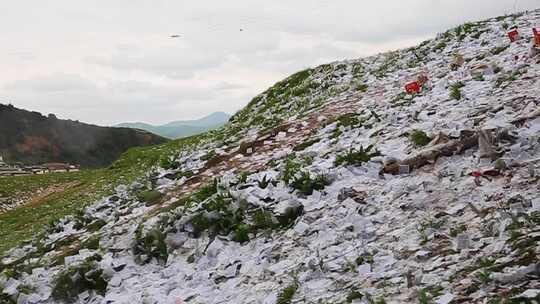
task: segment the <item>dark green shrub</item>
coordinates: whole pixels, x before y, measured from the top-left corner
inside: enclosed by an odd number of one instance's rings
[[[459,100],[462,98],[461,89],[461,88],[465,86],[462,82],[458,82],[450,86],[450,98],[457,100]]]
[[[92,217],[86,215],[84,211],[85,210],[79,210],[75,213],[74,218],[74,223],[73,228],[77,230],[79,230],[83,228],[90,223],[93,219]]]
[[[266,189],[268,186],[272,181],[272,179],[267,179],[267,176],[265,175],[262,180],[259,180],[257,181],[259,188],[264,189]]]
[[[88,260],[77,266],[71,267],[63,271],[55,278],[52,293],[53,298],[58,301],[73,302],[79,294],[85,291],[93,290],[104,297],[108,283],[103,277],[103,272],[95,261]]]
[[[450,230],[449,235],[453,237],[457,237],[457,235],[466,231],[467,229],[466,225],[463,224],[455,227],[451,227]]]
[[[241,243],[247,242],[250,240],[249,235],[251,229],[248,225],[242,224],[240,224],[235,228],[233,237],[233,241]]]
[[[480,75],[476,75],[472,78],[476,81],[485,81],[485,79],[483,75],[479,74]]]
[[[332,134],[329,138],[330,139],[335,139],[342,135],[343,132],[338,128],[335,128]]]
[[[138,256],[140,258],[144,255],[147,257],[144,260],[140,259],[139,262],[143,264],[149,263],[154,257],[158,262],[158,263],[165,264],[168,258],[168,250],[165,242],[166,234],[162,231],[163,227],[154,228],[143,235],[142,230],[142,226],[139,226],[135,234],[135,243],[132,249],[134,255]]]
[[[178,163],[176,158],[168,157],[164,157],[160,162],[160,167],[167,170],[172,169],[178,169],[179,167],[179,163]]]
[[[373,264],[374,262],[374,257],[372,253],[366,252],[356,258],[355,261],[356,265],[359,266],[365,264]]]
[[[495,85],[495,87],[500,88],[505,88],[509,86],[512,82],[516,80],[522,75],[528,72],[527,71],[526,69],[520,69],[512,72],[509,72],[501,74],[497,79]]]
[[[337,119],[338,125],[337,123],[337,128],[342,127],[355,127],[360,126],[363,122],[364,121],[359,118],[360,114],[356,113],[348,113],[338,117]]]
[[[86,225],[86,230],[92,232],[98,231],[100,229],[107,224],[107,222],[101,219],[98,219],[94,221],[87,226]]]
[[[443,50],[447,47],[447,43],[445,41],[441,41],[441,42],[437,44],[434,48],[434,51],[441,51]]]
[[[416,146],[419,147],[425,146],[430,143],[432,139],[424,132],[420,130],[413,130],[409,136],[410,141]]]
[[[278,296],[276,303],[277,304],[288,304],[292,303],[292,299],[294,296],[298,288],[298,284],[296,282],[283,289],[281,292]]]
[[[16,304],[16,301],[13,300],[11,296],[0,291],[0,303],[11,304]],[[1,286],[0,286],[1,289],[3,287]]]
[[[245,211],[241,208],[234,210],[230,208],[233,198],[229,195],[218,195],[205,203],[202,211],[200,211],[193,216],[190,222],[194,229],[194,237],[199,237],[203,231],[207,231],[211,236],[220,235],[227,235],[232,231],[234,232],[239,226],[244,224],[245,215]],[[239,231],[240,234],[243,231]]]
[[[361,293],[357,290],[351,290],[346,299],[347,304],[348,303],[352,303],[354,299],[355,300],[359,300],[363,298],[363,294]]]
[[[240,174],[239,172],[238,179],[239,183],[246,183],[247,181],[248,175],[249,177],[249,172],[241,172]]]
[[[327,185],[331,185],[329,179],[324,175],[318,175],[314,178],[307,172],[301,172],[300,176],[296,176],[290,185],[294,189],[305,195],[312,195],[314,190],[318,190],[319,191],[324,189]]]
[[[368,85],[361,83],[360,83],[355,86],[355,89],[360,92],[366,92],[368,88]]]
[[[209,198],[213,195],[217,193],[218,181],[217,179],[214,179],[212,183],[206,185],[200,188],[199,189],[191,198],[198,202],[201,202]]]
[[[201,157],[201,160],[204,161],[209,161],[216,157],[217,155],[216,151],[214,150],[209,151],[206,155],[205,155]]]
[[[295,157],[294,156],[290,156],[286,159],[284,168],[282,174],[282,180],[288,185],[293,178],[295,174],[301,170],[302,166],[302,165],[299,160],[295,159]]]
[[[256,210],[253,215],[252,218],[253,224],[253,228],[258,229],[267,229],[272,228],[275,226],[272,213],[269,212],[264,210]]]
[[[372,153],[373,145],[369,145],[365,150],[362,145],[359,150],[351,149],[344,154],[337,155],[335,162],[335,165],[338,166],[345,164],[346,165],[353,165],[357,166],[369,161],[374,157],[381,155],[379,151],[375,149]]]
[[[95,250],[99,249],[100,240],[100,236],[98,234],[97,236],[93,236],[89,238],[81,244],[81,249],[90,249]]]
[[[291,208],[287,209],[285,213],[277,216],[277,221],[278,219],[279,225],[276,227],[286,228],[290,228],[295,223],[297,218],[301,216],[303,213],[303,207],[301,206],[298,208]]]

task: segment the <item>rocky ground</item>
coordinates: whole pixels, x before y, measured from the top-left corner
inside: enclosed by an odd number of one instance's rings
[[[0,302],[13,303],[438,303],[538,303],[540,299],[540,70],[540,57],[531,52],[532,26],[540,24],[540,10],[462,25],[416,47],[352,61],[333,63],[295,74],[257,97],[225,127],[197,145],[173,154],[137,183],[118,187],[115,195],[103,199],[75,215],[49,225],[47,231],[24,246],[12,250],[1,260]],[[404,85],[420,75],[429,77],[420,94],[404,94]],[[510,44],[505,33],[515,25],[524,38]]]

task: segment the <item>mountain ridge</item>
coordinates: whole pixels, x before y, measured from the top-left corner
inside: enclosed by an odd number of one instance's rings
[[[160,125],[153,125],[142,122],[126,123],[121,123],[114,126],[117,127],[124,127],[140,129],[148,131],[158,135],[172,139],[176,139],[190,136],[202,133],[209,130],[218,128],[225,124],[231,116],[224,112],[215,112],[199,119],[191,120],[179,120]]]
[[[0,104],[0,153],[10,162],[21,162],[27,164],[38,164],[46,162],[69,162],[73,164],[79,164],[85,167],[96,167],[109,165],[124,152],[131,147],[164,143],[166,139],[147,132],[124,128],[112,128],[93,125],[71,120],[62,120],[51,114],[44,116],[38,112],[19,109],[11,105]]]

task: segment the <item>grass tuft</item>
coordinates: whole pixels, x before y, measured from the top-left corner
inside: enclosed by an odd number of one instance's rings
[[[420,130],[413,130],[409,136],[410,141],[417,147],[421,147],[425,146],[431,142],[432,138],[430,137],[424,132]]]
[[[294,296],[298,288],[298,284],[295,282],[290,285],[281,291],[281,292],[278,296],[276,303],[277,304],[291,304]]]
[[[372,151],[374,147],[373,145],[369,145],[366,149],[362,145],[359,150],[351,149],[344,154],[337,155],[336,159],[334,163],[336,166],[347,165],[359,166],[366,162],[370,161],[373,157],[380,156],[380,152],[377,150]]]

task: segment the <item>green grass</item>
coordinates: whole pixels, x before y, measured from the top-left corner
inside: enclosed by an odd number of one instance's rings
[[[326,186],[331,184],[330,180],[326,176],[321,174],[313,177],[307,172],[302,171],[299,176],[294,177],[294,178],[290,185],[293,189],[297,190],[301,193],[305,195],[312,195],[314,190],[322,191]]]
[[[142,264],[150,263],[154,257],[158,263],[165,264],[168,258],[168,250],[167,246],[165,242],[166,235],[163,231],[164,227],[156,227],[149,231],[144,235],[142,231],[142,226],[139,226],[135,234],[136,242],[132,249],[133,254],[137,256],[136,261]],[[145,259],[142,258],[143,255]]]
[[[374,149],[373,145],[369,145],[366,149],[362,145],[359,150],[352,149],[343,154],[337,155],[334,163],[336,166],[347,165],[352,165],[357,166],[361,165],[366,162],[370,161],[372,157],[381,156],[380,152],[376,149],[372,151],[373,147]]]
[[[450,86],[450,98],[457,100],[459,100],[462,98],[461,87],[462,89],[465,85],[461,82],[458,82]]]
[[[90,290],[93,290],[99,294],[104,296],[108,283],[103,277],[103,270],[100,269],[96,262],[91,259],[89,259],[80,265],[69,268],[60,273],[55,279],[55,284],[51,294],[55,300],[70,302],[74,301],[80,293]]]
[[[281,291],[281,292],[278,296],[276,303],[277,304],[288,304],[292,303],[292,300],[298,288],[298,287],[297,283],[293,283]]]
[[[431,138],[424,132],[420,130],[413,130],[409,136],[410,141],[416,146],[419,147],[425,146],[431,142],[432,138]]]
[[[361,115],[357,113],[348,113],[342,115],[337,118],[337,127],[335,128],[345,127],[343,128],[351,127],[355,127],[360,126],[363,122],[363,121],[359,116]]]
[[[77,186],[68,189],[61,193],[53,194],[45,198],[37,205],[25,205],[0,215],[0,256],[11,248],[22,244],[42,232],[47,224],[54,221],[75,213],[95,201],[103,197],[114,193],[114,188],[121,184],[128,184],[142,177],[153,166],[160,163],[178,151],[190,149],[196,144],[208,137],[208,133],[173,141],[158,146],[133,148],[124,153],[115,163],[106,169],[86,170],[75,173],[61,173],[3,178],[0,179],[0,192],[3,196],[14,197],[23,193],[31,193],[41,188],[60,183],[73,182],[78,182]]]
[[[145,202],[146,206],[151,206],[157,203],[161,199],[163,195],[158,191],[154,190],[148,190],[146,191],[142,191],[137,194],[137,198],[142,202]]]

